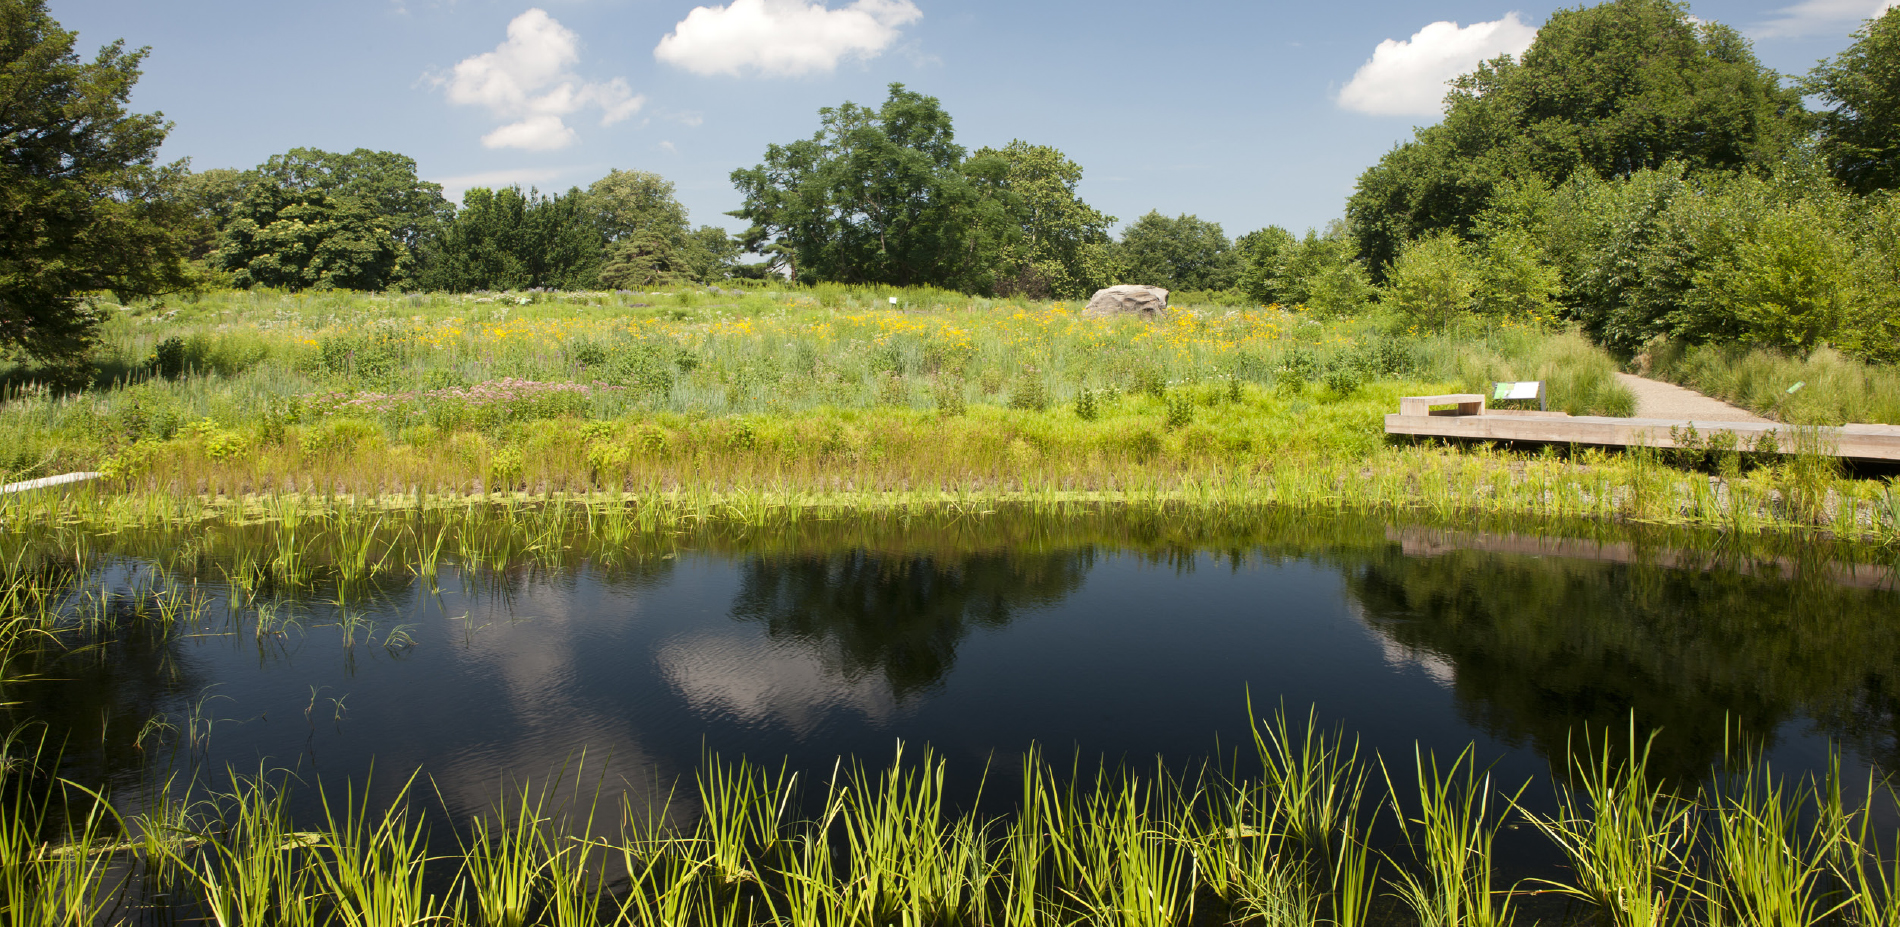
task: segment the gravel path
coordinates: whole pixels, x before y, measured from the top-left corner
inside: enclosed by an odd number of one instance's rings
[[[1741,421],[1762,422],[1767,420],[1744,409],[1676,385],[1628,374],[1617,373],[1618,380],[1635,394],[1636,400],[1635,418],[1669,418],[1708,421]]]

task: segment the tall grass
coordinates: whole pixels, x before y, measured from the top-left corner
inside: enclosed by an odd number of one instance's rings
[[[406,786],[380,811],[355,787],[323,795],[321,817],[299,832],[284,811],[289,779],[248,778],[184,815],[193,837],[163,844],[118,839],[120,820],[108,797],[58,780],[56,757],[11,745],[4,781],[10,811],[0,829],[0,923],[62,925],[203,916],[219,925],[689,925],[805,927],[890,924],[1047,925],[1532,924],[1512,900],[1535,893],[1495,883],[1493,838],[1520,820],[1550,839],[1574,867],[1543,884],[1586,904],[1585,923],[1715,925],[1893,924],[1892,835],[1880,832],[1880,789],[1858,804],[1844,800],[1838,769],[1793,782],[1746,758],[1687,792],[1661,788],[1645,775],[1642,745],[1614,761],[1587,751],[1572,758],[1575,775],[1550,816],[1516,808],[1524,787],[1492,782],[1469,749],[1446,765],[1417,751],[1409,777],[1386,770],[1370,793],[1366,765],[1340,733],[1290,725],[1284,715],[1256,723],[1256,772],[1059,771],[1030,751],[1016,808],[1004,815],[951,808],[943,798],[944,761],[900,748],[888,766],[841,765],[811,793],[783,772],[710,758],[698,774],[699,820],[678,822],[668,806],[625,799],[617,833],[593,834],[598,797],[556,810],[550,787],[526,784],[468,827],[454,849],[432,852]],[[156,854],[189,876],[134,904],[108,873]],[[1396,843],[1372,838],[1380,818],[1396,828]]]
[[[1390,442],[1380,423],[1403,394],[1479,388],[1494,379],[1546,379],[1556,409],[1604,414],[1629,411],[1611,359],[1574,332],[1502,327],[1429,338],[1391,330],[1374,318],[1323,320],[1280,308],[1185,310],[1163,325],[1081,319],[1072,305],[901,296],[899,309],[864,293],[751,290],[658,294],[532,294],[407,298],[222,294],[162,312],[140,306],[115,314],[107,339],[121,374],[76,392],[44,388],[19,369],[0,404],[0,469],[17,476],[100,468],[109,478],[89,492],[266,499],[276,496],[488,497],[496,493],[617,493],[644,501],[681,500],[699,516],[755,518],[777,509],[929,503],[991,505],[1037,498],[1418,509],[1688,521],[1740,531],[1799,523],[1878,534],[1900,525],[1900,495],[1892,485],[1802,465],[1802,457],[1731,448],[1671,455],[1677,466],[1659,469],[1641,456],[1548,450],[1540,456]],[[152,359],[173,338],[176,371]],[[1896,393],[1870,380],[1866,396]]]
[[[1731,402],[1765,416],[1797,424],[1834,425],[1853,422],[1900,424],[1900,370],[1850,359],[1825,346],[1802,358],[1758,347],[1664,343],[1649,351],[1648,361],[1657,375]]]
[[[1650,776],[1647,763],[1655,735],[1638,745],[1633,724],[1626,744],[1615,750],[1607,737],[1595,748],[1572,753],[1572,775],[1559,786],[1555,814],[1524,813],[1528,822],[1561,850],[1573,873],[1572,881],[1549,883],[1556,891],[1579,898],[1594,908],[1602,922],[1613,927],[1665,927],[1686,922],[1690,886],[1680,880],[1696,837],[1696,807]]]
[[[159,312],[147,305],[114,313],[96,377],[82,389],[50,388],[29,368],[0,369],[0,473],[14,477],[99,467],[136,482],[225,493],[334,483],[348,471],[347,481],[460,486],[545,478],[547,447],[574,447],[558,464],[561,481],[611,480],[629,461],[711,446],[720,453],[766,447],[777,462],[826,469],[892,454],[875,438],[906,419],[939,422],[953,440],[938,450],[959,462],[964,476],[1028,469],[1011,442],[1021,437],[1033,457],[1058,449],[1033,433],[1074,428],[1080,397],[1107,413],[1089,441],[1134,447],[1126,457],[1205,458],[1224,467],[1288,443],[1355,457],[1378,445],[1378,418],[1400,391],[1443,390],[1455,381],[1547,376],[1559,407],[1611,412],[1618,401],[1608,359],[1575,336],[1529,330],[1495,332],[1476,340],[1392,332],[1375,319],[1318,320],[1280,307],[1182,309],[1165,325],[1083,319],[1073,304],[957,299],[938,293],[899,293],[899,305],[829,290],[438,297],[407,299],[219,294]],[[539,425],[552,419],[605,428],[585,442],[536,442]],[[1284,423],[1260,421],[1297,405]],[[980,424],[953,428],[968,410]]]

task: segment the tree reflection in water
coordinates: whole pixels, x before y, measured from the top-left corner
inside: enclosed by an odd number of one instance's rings
[[[848,681],[880,676],[898,700],[939,685],[955,664],[957,646],[974,627],[1002,628],[1022,610],[1051,606],[1079,589],[1095,558],[1091,548],[1046,553],[889,554],[860,550],[824,555],[749,558],[741,567],[741,586],[730,613],[734,619],[760,624],[774,641],[795,641],[813,648]]]
[[[1896,736],[1896,684],[1900,684],[1900,605],[1893,592],[1846,587],[1827,580],[1760,578],[1722,569],[1702,570],[1457,551],[1434,557],[1405,556],[1397,548],[1341,569],[1368,625],[1385,639],[1444,668],[1466,720],[1505,740],[1531,743],[1558,767],[1583,730],[1625,729],[1633,712],[1638,729],[1662,728],[1651,763],[1656,770],[1689,780],[1704,774],[1723,754],[1725,729],[1763,738],[1799,715],[1813,718],[1823,731],[1890,769],[1900,757]]]

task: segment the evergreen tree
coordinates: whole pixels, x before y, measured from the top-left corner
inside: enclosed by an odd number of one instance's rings
[[[92,62],[83,62],[74,51],[75,36],[52,19],[43,0],[0,0],[0,218],[0,349],[18,348],[46,360],[70,362],[89,349],[98,319],[85,302],[88,292],[111,291],[123,301],[186,287],[193,282],[184,262],[189,245],[184,212],[171,192],[185,171],[183,164],[159,168],[154,158],[170,127],[159,114],[130,114],[125,108],[146,50],[126,52],[119,41],[104,47]]]

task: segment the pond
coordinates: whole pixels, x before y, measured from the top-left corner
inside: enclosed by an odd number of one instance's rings
[[[953,802],[993,804],[1012,794],[1024,752],[1034,745],[1061,764],[1189,767],[1249,743],[1251,718],[1285,710],[1360,737],[1362,749],[1408,770],[1415,745],[1448,758],[1471,744],[1499,783],[1548,782],[1584,736],[1659,729],[1651,767],[1670,779],[1699,780],[1739,742],[1760,748],[1781,771],[1822,770],[1834,745],[1852,773],[1900,761],[1900,605],[1891,564],[1801,540],[1746,551],[1711,539],[1592,528],[1554,536],[1505,527],[1429,527],[1364,516],[1280,512],[1232,516],[1222,527],[1189,529],[1113,515],[1053,520],[1003,514],[711,536],[683,531],[604,539],[583,525],[505,541],[507,515],[484,524],[417,516],[285,542],[257,523],[102,536],[67,568],[66,609],[127,616],[168,595],[191,597],[197,612],[169,634],[97,634],[91,646],[44,652],[14,670],[38,677],[11,685],[10,724],[41,723],[64,748],[64,775],[126,790],[170,775],[293,769],[303,781],[374,780],[386,796],[419,768],[451,820],[479,814],[514,780],[543,778],[578,763],[608,793],[661,795],[716,753],[822,775],[843,757],[884,764],[902,742],[946,758]],[[311,570],[302,585],[270,581],[264,550],[325,551],[333,570]],[[352,544],[383,552],[355,574],[337,567]],[[413,549],[433,545],[459,557],[423,558]],[[1525,793],[1531,804],[1548,800],[1547,783]]]

